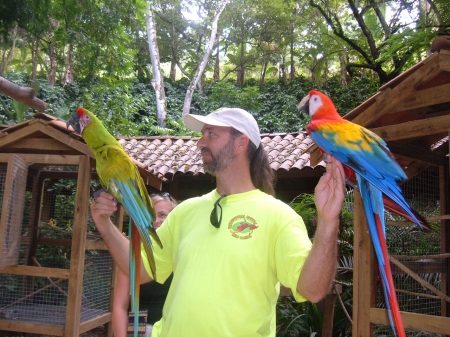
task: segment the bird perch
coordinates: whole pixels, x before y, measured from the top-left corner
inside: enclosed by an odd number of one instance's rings
[[[48,107],[48,103],[45,102],[35,97],[35,89],[28,87],[22,87],[15,84],[0,76],[0,92],[6,95],[11,97],[16,100],[40,112],[45,111]]]

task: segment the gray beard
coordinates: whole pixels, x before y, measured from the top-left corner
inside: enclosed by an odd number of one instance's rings
[[[222,148],[215,156],[208,150],[211,155],[211,161],[207,163],[203,163],[205,172],[215,176],[219,173],[227,169],[232,162],[234,158],[234,142],[230,141],[227,145]]]

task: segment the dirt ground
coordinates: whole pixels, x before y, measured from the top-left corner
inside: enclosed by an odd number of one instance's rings
[[[52,337],[54,336],[40,334],[36,334],[17,332],[6,331],[0,330],[0,337]],[[80,337],[106,337],[107,330],[105,326],[101,326],[93,329],[80,335]]]

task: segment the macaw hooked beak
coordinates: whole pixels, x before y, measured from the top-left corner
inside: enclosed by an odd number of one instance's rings
[[[309,117],[309,95],[307,95],[301,100],[298,106],[298,108],[299,112],[300,112],[304,111]],[[300,116],[303,120],[303,115],[304,114],[300,113]]]
[[[81,134],[81,128],[78,113],[76,112],[74,112],[67,121],[66,124],[67,129],[70,127],[68,126],[72,126],[75,132],[79,134]]]
[[[307,95],[301,100],[298,106],[299,111],[304,111],[308,113],[309,115],[309,95]]]

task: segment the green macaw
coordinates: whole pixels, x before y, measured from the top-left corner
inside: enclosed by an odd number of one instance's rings
[[[77,133],[81,134],[86,143],[94,154],[96,161],[96,168],[101,184],[121,203],[132,218],[132,223],[130,227],[130,270],[131,306],[134,316],[134,336],[137,337],[138,329],[140,277],[141,254],[140,249],[142,240],[151,269],[153,279],[156,279],[156,268],[153,254],[151,236],[162,249],[162,244],[152,224],[155,217],[155,213],[152,201],[136,166],[116,139],[111,135],[100,121],[92,112],[80,107],[67,121],[67,127],[72,126]]]

